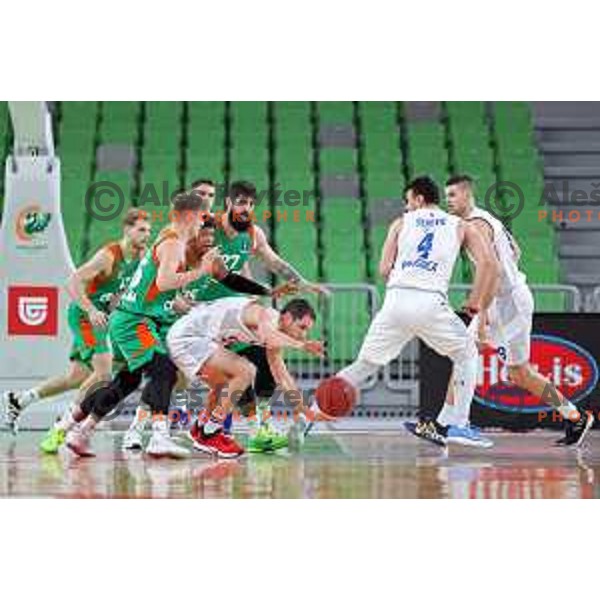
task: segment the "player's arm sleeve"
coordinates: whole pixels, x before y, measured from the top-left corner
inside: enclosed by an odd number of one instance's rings
[[[224,274],[218,274],[217,279],[224,285],[233,291],[245,294],[257,296],[269,296],[271,293],[271,289],[253,280],[236,273],[228,271]]]

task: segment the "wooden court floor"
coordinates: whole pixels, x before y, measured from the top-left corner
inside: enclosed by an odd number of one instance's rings
[[[448,452],[413,438],[402,430],[317,431],[308,438],[302,451],[297,453],[282,452],[275,455],[248,455],[233,461],[216,460],[199,453],[186,460],[158,460],[121,452],[120,447],[122,432],[100,432],[93,441],[98,457],[90,459],[77,459],[66,449],[56,456],[41,456],[36,449],[42,432],[22,432],[16,437],[0,431],[0,497],[99,498],[483,498],[600,498],[600,432],[593,432],[580,451],[551,447],[557,433],[501,434],[490,435],[497,444],[490,451],[452,447]]]

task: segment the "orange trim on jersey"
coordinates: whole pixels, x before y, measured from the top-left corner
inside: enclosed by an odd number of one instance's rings
[[[159,234],[158,238],[155,242],[152,248],[152,258],[155,264],[158,264],[157,250],[159,245],[163,242],[169,239],[179,239],[178,233],[171,228],[164,228]]]
[[[153,347],[157,345],[157,342],[154,336],[146,324],[147,323],[141,322],[136,327],[136,335],[141,345],[144,350]]]
[[[158,295],[160,291],[156,283],[156,279],[153,279],[153,280],[146,294],[145,300],[149,302],[153,301]]]
[[[108,274],[102,273],[99,274],[90,281],[87,286],[85,291],[87,296],[95,294],[100,287],[112,278],[114,274],[118,269],[119,264],[124,258],[123,252],[119,241],[111,242],[105,245],[100,251],[107,251],[113,258],[111,270]]]
[[[80,318],[80,327],[84,344],[88,347],[95,347],[97,342],[93,327],[90,321],[85,318]]]
[[[157,248],[163,241],[170,239],[179,239],[179,236],[177,232],[170,228],[166,228],[159,233],[159,237],[154,244],[152,248],[152,258],[155,265],[158,266]],[[156,279],[154,279],[149,287],[145,297],[145,301],[152,301],[157,297],[160,292],[156,283]],[[177,273],[184,270],[183,265],[180,264],[177,269]]]

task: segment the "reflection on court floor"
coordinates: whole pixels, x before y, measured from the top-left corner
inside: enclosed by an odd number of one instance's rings
[[[57,456],[40,456],[36,448],[42,432],[22,432],[16,439],[5,432],[0,432],[0,497],[108,498],[509,498],[600,498],[600,433],[593,432],[585,448],[579,451],[551,447],[557,433],[503,434],[491,435],[497,445],[490,451],[451,448],[448,453],[411,437],[403,431],[323,431],[308,438],[302,453],[246,456],[237,461],[219,461],[201,454],[184,461],[150,459],[138,454],[123,453],[120,449],[122,433],[102,432],[93,440],[99,456],[92,459],[77,459],[66,450]]]

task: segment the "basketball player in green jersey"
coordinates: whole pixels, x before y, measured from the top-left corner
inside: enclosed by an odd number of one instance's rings
[[[108,315],[118,300],[119,295],[127,285],[145,251],[151,232],[151,225],[145,212],[137,209],[129,209],[123,221],[123,236],[120,240],[107,243],[88,261],[79,267],[70,278],[67,288],[73,300],[68,309],[68,324],[73,336],[69,370],[63,375],[48,379],[35,387],[23,392],[7,392],[7,423],[16,432],[17,421],[22,411],[31,404],[79,388],[78,402],[92,385],[111,378],[112,357],[108,342]],[[49,430],[40,447],[44,452],[55,453],[64,440],[64,431],[55,425]]]

